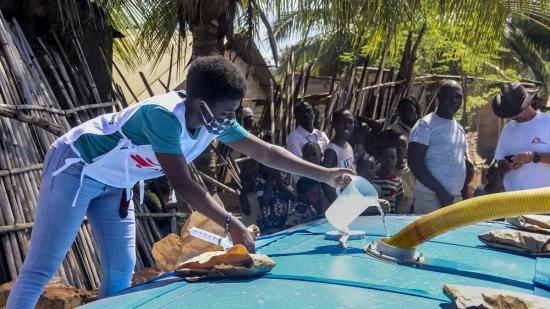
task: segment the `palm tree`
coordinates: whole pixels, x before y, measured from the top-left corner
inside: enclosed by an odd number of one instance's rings
[[[386,0],[317,0],[311,1],[277,0],[79,0],[40,1],[34,0],[14,1],[4,1],[3,6],[21,6],[29,8],[37,5],[48,8],[40,14],[58,16],[52,26],[70,30],[70,33],[78,33],[84,29],[90,34],[92,27],[85,27],[100,20],[125,34],[127,38],[113,41],[114,53],[129,62],[158,60],[174,43],[180,53],[189,41],[193,41],[193,58],[222,52],[225,40],[237,32],[243,33],[252,42],[258,35],[258,29],[262,23],[267,29],[276,62],[277,58],[275,35],[272,31],[267,16],[274,16],[279,20],[276,35],[281,39],[290,35],[301,35],[300,47],[318,48],[315,58],[322,59],[325,55],[337,54],[348,48],[353,55],[361,54],[375,56],[386,50],[391,54],[397,54],[401,45],[410,46],[409,53],[415,51],[412,40],[421,41],[421,29],[440,28],[448,38],[457,42],[457,46],[464,46],[485,51],[483,57],[497,53],[507,19],[512,16],[520,20],[533,20],[547,29],[550,14],[547,0],[410,0],[406,1]],[[106,14],[98,14],[94,20],[80,13],[85,6],[98,8]],[[408,54],[405,58],[414,60],[415,54]],[[93,57],[95,49],[90,48],[89,57]],[[411,68],[415,61],[408,61],[407,66]],[[43,33],[51,29],[41,29]],[[460,54],[459,48],[454,53]],[[402,42],[411,41],[408,45]]]
[[[514,52],[516,57],[526,66],[530,69],[535,79],[543,83],[543,96],[549,95],[550,79],[550,68],[546,62],[550,56],[550,31],[541,31],[542,27],[536,23],[521,21],[512,21],[508,23],[505,35],[505,44]],[[542,57],[545,53],[546,60]]]
[[[436,31],[449,42],[446,52],[467,61],[481,63],[492,57],[498,53],[507,21],[512,17],[518,20],[534,21],[547,30],[550,13],[548,1],[502,1],[498,0],[488,1],[464,0],[430,1],[426,0],[406,1],[335,1],[313,1],[292,5],[293,1],[279,1],[290,10],[279,16],[275,29],[276,37],[281,41],[297,35],[303,38],[292,49],[299,51],[303,50],[308,55],[315,55],[314,59],[321,63],[327,63],[331,67],[330,62],[326,62],[326,55],[330,55],[337,51],[346,51],[354,55],[370,55],[372,59],[382,56],[386,43],[390,46],[389,53],[395,56],[404,48],[401,72],[402,77],[410,76],[416,59],[416,52],[421,42],[424,31]],[[311,28],[314,34],[310,36]],[[333,63],[338,58],[332,58]],[[304,47],[299,46],[305,42]]]
[[[264,12],[265,6],[254,0],[184,0],[166,1],[128,0],[132,5],[131,10],[127,7],[117,11],[130,20],[138,20],[142,21],[135,29],[136,39],[130,44],[133,54],[125,53],[125,57],[141,56],[146,61],[152,60],[157,61],[167,49],[174,45],[180,53],[188,44],[192,39],[192,60],[196,57],[223,53],[225,46],[224,42],[238,33],[250,43],[257,37],[260,23],[267,28],[271,43],[275,61],[277,60],[275,41],[272,36],[271,27]],[[105,0],[106,4],[114,2]]]

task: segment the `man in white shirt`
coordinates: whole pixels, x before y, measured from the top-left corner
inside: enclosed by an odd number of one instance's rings
[[[550,115],[538,112],[531,106],[532,101],[536,94],[536,90],[528,90],[519,83],[511,83],[501,86],[501,93],[496,95],[492,102],[493,110],[498,117],[512,119],[504,127],[501,133],[495,153],[495,159],[499,161],[499,168],[505,173],[504,180],[505,191],[510,191],[530,189],[545,187],[550,187]]]
[[[449,80],[441,84],[439,92],[439,103],[436,112],[427,115],[416,123],[411,132],[408,153],[408,164],[416,179],[414,214],[426,214],[453,203],[461,199],[461,191],[464,185],[466,174],[466,137],[463,127],[453,118],[461,105],[463,92],[461,85],[455,81]]]
[[[323,132],[313,127],[314,119],[314,111],[310,103],[306,102],[300,102],[295,107],[295,118],[298,125],[289,135],[287,139],[287,149],[292,153],[300,157],[302,156],[302,149],[305,144],[309,142],[317,142],[320,146],[323,153],[329,142],[327,135]]]

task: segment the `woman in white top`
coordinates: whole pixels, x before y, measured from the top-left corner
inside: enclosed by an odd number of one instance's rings
[[[351,111],[345,109],[341,109],[334,112],[332,122],[332,127],[334,130],[334,136],[324,152],[323,161],[323,166],[331,168],[337,167],[355,170],[354,154],[352,146],[348,142],[348,140],[352,134],[355,126],[355,118]],[[330,201],[334,201],[336,198],[336,193],[333,187],[323,185],[323,188]]]
[[[281,147],[269,144],[250,134],[235,121],[235,111],[240,105],[246,90],[246,80],[238,67],[223,57],[214,56],[195,59],[187,74],[187,93],[173,92],[150,98],[116,113],[102,115],[72,129],[54,143],[45,158],[36,217],[31,236],[32,241],[21,272],[8,298],[7,308],[33,308],[48,281],[53,277],[74,239],[86,214],[97,240],[102,271],[102,279],[99,295],[105,297],[129,287],[135,263],[135,217],[133,208],[128,203],[133,186],[138,182],[143,189],[143,181],[166,175],[176,192],[195,209],[223,227],[234,243],[243,245],[251,252],[255,251],[254,241],[244,225],[224,209],[191,176],[188,166],[215,138],[271,168],[288,171],[336,186],[341,176],[353,172],[343,169],[327,169],[302,160]]]

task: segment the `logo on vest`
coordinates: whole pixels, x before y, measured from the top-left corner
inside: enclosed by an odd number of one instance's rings
[[[543,141],[537,136],[532,140],[532,142],[530,143],[535,144],[547,144],[547,143]]]
[[[133,154],[129,156],[134,160],[135,164],[136,162],[136,167],[141,168],[151,168],[156,170],[159,172],[164,174],[163,170],[161,169],[159,164],[155,163],[150,159],[141,157],[140,155]]]

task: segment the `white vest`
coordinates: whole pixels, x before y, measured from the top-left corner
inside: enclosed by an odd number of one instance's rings
[[[182,129],[182,133],[180,137],[181,150],[187,162],[191,162],[206,149],[216,136],[201,127],[197,137],[193,139],[189,134],[185,121],[185,105],[182,93],[170,92],[165,94],[152,97],[143,102],[128,107],[117,113],[104,114],[73,128],[59,139],[60,141],[70,145],[80,158],[67,159],[65,165],[53,173],[54,177],[75,162],[83,161],[73,144],[81,135],[89,133],[99,135],[108,135],[118,132],[123,136],[116,147],[105,154],[93,159],[92,163],[85,163],[81,176],[81,186],[83,178],[87,176],[110,186],[127,189],[127,200],[130,196],[131,189],[136,182],[140,182],[140,197],[142,201],[143,180],[155,178],[165,175],[155,155],[151,145],[135,145],[126,137],[122,131],[123,126],[140,107],[153,104],[161,106],[174,114],[180,122]],[[78,195],[78,191],[73,202],[74,208]]]
[[[355,171],[355,163],[353,149],[349,143],[346,143],[346,144],[345,148],[341,147],[340,146],[332,142],[328,144],[327,149],[331,149],[334,150],[337,156],[337,166],[335,167],[342,168],[347,168]]]

